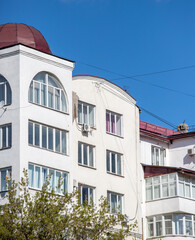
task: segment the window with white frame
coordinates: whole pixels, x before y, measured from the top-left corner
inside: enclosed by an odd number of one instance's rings
[[[92,127],[95,127],[95,107],[93,105],[79,101],[78,104],[78,123],[81,124],[86,124]]]
[[[106,110],[106,131],[107,133],[111,133],[118,136],[122,136],[122,115]]]
[[[11,124],[6,124],[8,125],[4,125],[0,126],[0,150],[10,148],[12,144],[12,128]]]
[[[63,88],[57,79],[57,78],[45,72],[41,72],[36,75],[31,82],[29,90],[29,102],[30,102],[43,106],[63,112],[67,113],[68,111],[67,101],[65,92]]]
[[[78,163],[85,166],[91,167],[95,167],[94,160],[94,154],[95,150],[94,146],[79,142],[78,143]]]
[[[163,166],[164,166],[165,162],[165,149],[156,147],[154,146],[152,146],[151,149],[151,155],[152,161],[152,165]]]
[[[47,182],[45,181],[49,181],[49,191],[53,190],[55,193],[62,194],[68,192],[68,173],[54,169],[53,169],[46,167],[33,164],[30,163],[28,166],[28,170],[29,186],[30,188],[37,189],[41,190],[43,185]]]
[[[167,215],[161,215],[149,217],[147,218],[148,230],[148,237],[157,237],[171,235],[176,235],[191,236],[195,236],[195,215],[183,214],[169,214]]]
[[[5,105],[10,105],[12,100],[12,98],[11,89],[9,84],[7,80],[1,75],[0,76],[0,102],[2,102],[4,106]]]
[[[176,173],[171,173],[173,174],[169,174],[158,176],[147,178],[146,179],[146,201],[149,201],[157,199],[175,196],[177,195],[177,190],[176,185],[177,187],[176,180]]]
[[[95,199],[94,201],[94,188],[90,186],[79,184],[80,199],[80,203],[83,204],[87,203],[90,204],[94,203]]]
[[[178,178],[179,182],[179,195],[183,197],[190,198],[191,198],[195,199],[195,179],[192,179],[186,176],[181,175],[180,174]]]
[[[11,184],[12,172],[12,171],[11,167],[6,168],[0,169],[0,192],[4,192],[7,191],[8,184]]]
[[[122,175],[122,155],[118,153],[106,150],[108,151],[106,151],[107,165],[107,172],[113,173],[117,175]]]
[[[119,212],[122,213],[122,203],[123,195],[117,193],[109,192],[107,194],[108,201],[110,208],[110,213],[114,214]]]
[[[35,122],[29,121],[28,126],[28,143],[31,145],[45,149],[57,152],[58,153],[67,154],[67,137],[68,133],[64,130],[59,129],[52,127],[40,124]]]

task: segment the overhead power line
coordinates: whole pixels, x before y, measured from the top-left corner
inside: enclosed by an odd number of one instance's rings
[[[164,119],[153,113],[149,111],[144,108],[140,107],[140,109],[148,114],[161,121],[162,122],[163,122],[168,125],[174,129],[177,129],[177,126]]]
[[[131,79],[138,82],[148,85],[150,85],[154,87],[166,90],[173,92],[180,93],[178,94],[186,95],[186,96],[195,98],[195,95],[191,94],[181,91],[174,89],[173,89],[166,87],[155,84],[154,83],[146,82],[143,80],[138,79],[133,76],[129,76],[112,71],[108,70],[107,69],[96,66],[82,62],[78,61],[82,64],[90,67],[95,68],[99,70],[114,74],[120,76],[124,79]],[[165,69],[164,71],[158,72],[148,73],[148,75],[160,73],[165,72]],[[180,68],[181,71],[181,69],[185,69],[195,67],[195,66],[189,66],[187,67]],[[166,70],[166,72],[175,70],[176,72],[176,69],[169,69],[170,70]],[[117,79],[112,79],[112,81],[114,81]],[[139,75],[135,75],[137,76],[141,76],[141,74]],[[179,69],[178,67],[177,71]],[[143,74],[142,75],[143,77]]]

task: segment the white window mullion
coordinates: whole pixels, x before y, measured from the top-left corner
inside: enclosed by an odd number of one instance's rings
[[[90,121],[89,120],[89,105],[87,105],[87,122],[88,126]]]
[[[89,145],[87,145],[87,166],[89,166]]]
[[[35,145],[35,123],[31,123],[33,124],[33,145]]]
[[[42,149],[42,125],[39,124],[39,137],[40,143],[39,145]]]
[[[56,129],[52,128],[53,134],[53,151],[56,152]]]
[[[7,85],[8,84],[4,83],[4,92],[5,90],[4,94],[5,98],[4,99],[4,105],[8,104],[7,103]]]
[[[59,108],[61,112],[62,110],[62,105],[61,98],[61,94],[62,90],[60,89],[59,88],[60,95],[59,99],[60,97],[59,102]]]
[[[81,162],[83,166],[84,162],[84,155],[83,157],[84,153],[83,148],[83,143],[81,143]]]
[[[186,235],[186,225],[185,220],[185,216],[184,214],[182,219],[183,221],[183,234]]]
[[[9,132],[8,126],[6,126],[6,147],[8,147],[8,139],[9,135],[8,130]]]
[[[81,105],[81,119],[82,125],[84,122],[84,117],[83,106],[83,102]]]
[[[62,131],[60,129],[60,153],[62,153]]]
[[[0,150],[2,147],[3,138],[2,133],[2,128],[0,128]]]

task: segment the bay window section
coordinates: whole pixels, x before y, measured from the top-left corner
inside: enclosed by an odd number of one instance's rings
[[[106,110],[106,132],[109,133],[119,136],[122,136],[122,115]]]
[[[12,145],[12,126],[11,124],[8,124],[0,126],[0,150],[10,148]]]
[[[171,173],[173,174],[169,174],[158,176],[147,178],[146,179],[146,201],[156,200],[157,199],[170,197],[178,195],[177,194],[177,190],[176,177],[176,173]]]
[[[172,174],[167,174],[159,176],[152,177],[146,178],[146,201],[149,201],[164,198],[177,196],[191,199],[195,199],[195,179],[182,174],[176,173],[170,173]]]
[[[62,194],[68,192],[68,173],[46,167],[39,166],[34,164],[29,164],[28,167],[28,173],[29,183],[29,187],[34,189],[41,190],[44,184],[48,181],[49,181],[48,191],[52,191],[52,189],[55,193]]]
[[[65,96],[65,92],[63,88],[57,79],[49,74],[44,72],[40,73],[38,73],[33,79],[30,85],[29,90],[29,102],[30,102],[43,106],[63,112],[67,113],[68,109],[67,108],[67,101]]]
[[[160,215],[149,217],[147,218],[148,232],[148,237],[153,237],[170,236],[168,235],[175,236],[195,236],[195,228],[194,230],[195,222],[195,215],[183,214],[171,214],[167,215]]]
[[[78,163],[85,166],[92,167],[92,168],[95,167],[94,159],[95,157],[94,158],[95,152],[95,148],[94,146],[79,142],[78,143]]]
[[[90,104],[79,101],[78,104],[78,123],[81,124],[86,124],[92,127],[95,127],[95,106],[94,106]]]
[[[112,152],[107,150],[106,153],[106,160],[107,172],[113,173],[117,175],[122,175],[122,155],[118,153]]]
[[[30,145],[53,151],[58,153],[67,154],[67,139],[68,133],[64,130],[58,129],[30,121],[29,120],[28,127],[28,141],[29,145]]]
[[[121,194],[110,192],[108,192],[107,196],[110,209],[110,213],[114,214],[119,212],[122,213],[122,200],[123,196]]]

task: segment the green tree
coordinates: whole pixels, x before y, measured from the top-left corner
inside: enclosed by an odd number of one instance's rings
[[[97,206],[89,204],[85,200],[85,204],[80,204],[79,193],[75,192],[62,195],[57,195],[53,190],[49,193],[48,189],[49,185],[49,180],[44,184],[41,191],[38,191],[34,194],[29,192],[27,171],[24,171],[24,176],[19,183],[12,182],[11,186],[8,186],[8,191],[5,197],[6,203],[1,207],[0,224],[0,239],[7,239],[12,240],[16,239],[25,240],[37,239],[44,240],[49,239],[54,240],[58,239],[81,240],[88,240],[86,239],[97,240],[110,239],[115,240],[124,239],[128,236],[130,236],[132,231],[135,231],[136,227],[136,223],[132,224],[127,224],[125,215],[118,213],[113,215],[109,214],[109,209],[107,200],[103,197],[101,197]]]

